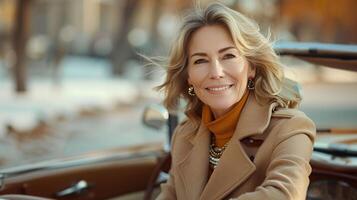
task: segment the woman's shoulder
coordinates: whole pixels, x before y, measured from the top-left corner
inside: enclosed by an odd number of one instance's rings
[[[185,157],[187,152],[191,149],[192,145],[193,144],[189,141],[193,141],[192,140],[196,134],[197,130],[195,125],[192,121],[188,120],[184,120],[177,126],[174,132],[171,143],[171,147],[172,159],[176,161],[181,160]]]
[[[178,126],[176,127],[174,135],[177,137],[184,138],[188,139],[189,138],[194,136],[197,131],[199,124],[195,124],[195,123],[191,121],[193,120],[185,119],[181,122],[180,122]]]
[[[279,138],[283,139],[298,134],[305,134],[310,138],[311,138],[313,141],[316,135],[316,128],[314,122],[303,112],[297,109],[287,108],[280,108],[275,110],[272,114],[272,125],[276,131],[277,133],[276,137]]]
[[[301,117],[309,119],[304,112],[301,111],[295,108],[277,108],[273,111],[272,116],[272,117],[279,118],[288,118]]]

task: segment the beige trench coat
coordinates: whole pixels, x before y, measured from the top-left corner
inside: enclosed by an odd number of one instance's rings
[[[242,112],[234,134],[211,177],[208,179],[208,164],[210,137],[209,130],[202,124],[196,129],[191,122],[187,121],[179,125],[175,131],[172,142],[172,165],[168,182],[161,186],[161,193],[157,199],[204,200],[231,199],[246,200],[264,200],[268,199],[277,200],[296,200],[305,199],[309,181],[308,177],[311,172],[309,161],[311,157],[316,130],[313,122],[303,113],[294,109],[277,109],[277,103],[263,106],[258,104],[253,94],[251,94]],[[259,146],[251,146],[241,141],[247,138],[251,141],[263,141]],[[254,160],[250,159],[254,155]]]

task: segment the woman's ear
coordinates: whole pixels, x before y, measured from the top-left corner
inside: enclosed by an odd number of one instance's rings
[[[189,77],[188,76],[187,81],[188,85],[192,85]]]
[[[252,65],[248,64],[248,77],[253,78],[255,78],[256,74],[256,67]]]

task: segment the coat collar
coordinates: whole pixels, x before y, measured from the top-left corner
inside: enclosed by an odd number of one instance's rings
[[[209,131],[202,122],[195,136],[195,137],[190,140],[193,145],[191,150],[188,150],[188,154],[183,160],[183,161],[178,163],[178,169],[177,167],[178,174],[181,178],[186,194],[186,199],[190,200],[191,199],[199,199],[200,196],[206,184],[207,180],[208,169],[209,165],[208,156],[208,149],[210,142],[210,138]]]
[[[265,105],[260,105],[256,100],[254,93],[251,93],[242,112],[234,134],[227,148],[222,156],[219,164],[212,174],[208,181],[207,178],[209,164],[208,159],[208,150],[210,142],[210,136],[209,131],[202,122],[194,137],[188,139],[192,144],[192,149],[188,151],[187,156],[178,165],[178,175],[180,176],[186,191],[186,199],[204,199],[206,200],[221,199],[246,180],[255,170],[255,165],[249,159],[241,145],[240,140],[249,136],[263,133],[269,124],[272,112],[278,104],[274,103]]]
[[[262,134],[269,125],[270,121],[273,111],[277,108],[278,104],[277,102],[274,102],[263,105],[257,102],[254,91],[249,96],[248,100],[245,106],[242,111],[241,116],[239,120],[234,134],[232,139],[240,140],[249,136],[258,134]]]

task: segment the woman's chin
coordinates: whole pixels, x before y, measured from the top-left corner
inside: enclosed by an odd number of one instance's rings
[[[211,109],[215,114],[216,115],[218,114],[219,116],[226,113],[236,102],[217,102],[219,103],[214,103],[208,104]]]

